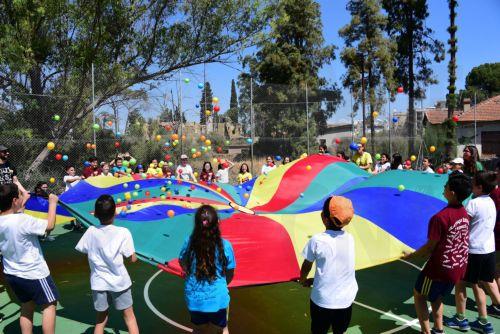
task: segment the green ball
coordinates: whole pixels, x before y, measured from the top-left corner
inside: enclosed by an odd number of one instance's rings
[[[53,116],[53,120],[56,121],[60,121],[60,116],[56,114],[56,115]]]
[[[403,185],[399,185],[398,188],[399,191],[401,192],[405,190],[405,186]]]
[[[137,183],[134,187],[135,189],[139,189],[140,187],[139,183],[138,185]]]
[[[381,156],[378,152],[375,156],[376,160],[380,160],[381,158]]]
[[[165,195],[161,195],[160,197],[163,201],[164,199],[165,201],[166,197]]]
[[[135,191],[132,193],[133,197],[138,197],[139,196],[138,192]]]
[[[129,165],[129,161],[125,160],[123,160],[122,164],[124,165],[122,166],[128,167]]]
[[[228,140],[226,140],[225,143],[226,145],[230,145],[230,141]]]
[[[122,201],[121,197],[120,199],[119,197],[116,201],[117,204],[120,204]]]
[[[135,158],[131,158],[129,162],[131,166],[132,165],[135,165],[137,162]]]
[[[196,153],[196,148],[192,148],[191,151],[191,153],[194,153],[192,154]]]
[[[190,79],[188,78],[184,78],[184,82],[187,83],[191,82],[190,81]]]
[[[95,130],[99,130],[100,128],[99,124],[95,123],[94,125],[93,123],[93,129]]]

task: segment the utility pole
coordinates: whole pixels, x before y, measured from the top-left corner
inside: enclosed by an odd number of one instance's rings
[[[309,117],[308,98],[308,86],[306,81],[305,86],[306,105],[306,120],[307,138],[307,153],[309,156],[310,152],[310,140],[309,121]]]
[[[91,70],[92,88],[92,109],[93,121],[93,125],[96,124],[95,109],[95,92],[94,73],[94,65],[92,62],[91,66]],[[94,151],[94,155],[97,156],[96,134],[96,131],[94,127],[93,128],[93,137]]]
[[[254,120],[253,99],[253,78],[254,77],[250,76],[250,112],[251,132],[251,167],[252,173],[254,173],[254,169],[253,171],[254,165],[253,166],[254,159],[254,135],[255,137],[254,128]]]

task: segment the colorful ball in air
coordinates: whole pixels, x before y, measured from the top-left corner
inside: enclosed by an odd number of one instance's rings
[[[377,118],[379,114],[377,111],[375,111],[372,113],[372,117],[374,118]]]
[[[404,92],[404,88],[401,86],[400,85],[397,89],[397,93],[403,93]]]
[[[117,132],[116,135],[117,138],[120,138],[122,136],[121,132]]]
[[[361,144],[366,144],[367,142],[367,138],[366,137],[362,137],[360,141]]]
[[[401,192],[405,190],[405,186],[401,184],[401,185],[398,186],[398,190]]]
[[[307,153],[303,153],[300,157],[303,158],[305,158],[309,155]]]
[[[169,167],[172,167],[173,166],[173,162],[171,161],[168,162]]]
[[[430,146],[429,149],[430,152],[433,153],[436,151],[436,147],[434,146]]]
[[[155,139],[157,140],[155,141],[161,141],[162,138],[161,135],[157,134],[159,135],[156,135]]]
[[[216,104],[219,102],[219,98],[217,97],[213,97],[212,100],[213,103]]]
[[[126,217],[127,213],[126,209],[122,209],[124,210],[120,211],[119,216],[122,217]]]
[[[411,161],[410,160],[406,160],[405,162],[406,166],[411,166]]]
[[[198,83],[197,86],[199,89],[203,89],[204,85],[203,83]]]
[[[88,161],[85,161],[84,164],[85,167],[88,167],[92,164]]]
[[[411,162],[416,161],[416,159],[417,159],[415,155],[411,155],[410,158],[410,160],[413,161]]]
[[[191,148],[191,153],[196,153],[196,148]]]
[[[113,122],[112,121],[108,121],[107,124],[110,128],[113,124]]]
[[[340,144],[341,143],[341,139],[340,138],[336,138],[335,141],[336,144]]]
[[[184,82],[187,83],[191,82],[190,81],[190,79],[188,78],[184,78]]]
[[[173,210],[168,210],[167,213],[168,217],[172,218],[173,217],[175,216],[175,211]]]
[[[145,192],[145,196],[148,197],[150,196],[150,191],[148,190],[146,191]]]
[[[219,105],[215,105],[213,109],[215,111],[213,112],[217,112],[216,113],[220,111],[220,106]]]
[[[127,204],[126,207],[127,210],[131,210],[132,208],[133,207],[129,204]]]
[[[230,141],[228,140],[226,140],[225,143],[226,145],[230,145]]]
[[[94,149],[96,148],[96,144],[91,144],[91,148]]]
[[[206,116],[210,116],[211,115],[211,111],[209,110],[205,110],[205,114]]]
[[[92,144],[90,143],[86,143],[86,149],[90,150],[92,148]]]
[[[52,142],[48,142],[46,146],[48,150],[53,150],[55,148],[55,144]]]
[[[93,127],[93,129],[97,131],[98,130],[100,129],[100,125],[96,123],[94,123],[92,127]]]
[[[53,120],[57,122],[60,121],[60,116],[56,114],[56,115],[53,116]]]
[[[397,117],[393,117],[392,120],[393,123],[397,123],[398,122],[398,118]]]
[[[246,191],[251,191],[252,187],[249,185],[248,185],[245,187]]]
[[[457,116],[453,116],[452,118],[453,122],[457,123],[459,121],[459,117]]]
[[[304,193],[300,193],[300,197],[303,198],[304,197]]]
[[[53,184],[54,183],[56,182],[55,178],[53,177],[52,176],[49,180],[49,182]]]
[[[205,145],[210,146],[211,144],[211,140],[207,139],[205,141]]]
[[[69,158],[68,155],[63,155],[62,158],[63,161],[68,161]]]
[[[195,108],[199,108],[200,106],[201,105],[197,104],[196,103]]]
[[[121,142],[116,141],[114,144],[115,148],[119,148],[121,144],[119,143]]]
[[[252,144],[253,142],[252,138],[247,138],[246,141],[248,144]]]
[[[380,160],[381,158],[381,156],[378,152],[376,155],[375,153],[375,158],[376,160]]]
[[[135,165],[137,162],[135,158],[131,158],[129,161],[130,165]]]
[[[216,151],[218,152],[216,153],[222,153],[222,151],[223,151],[221,147],[217,147]]]
[[[171,140],[174,141],[178,140],[179,138],[178,134],[175,134],[175,133],[171,135]]]
[[[280,155],[276,155],[278,156],[275,156],[275,160],[280,161],[282,160],[282,157]]]
[[[359,147],[357,143],[351,143],[349,147],[352,151],[357,151]]]
[[[58,153],[58,154],[55,155],[55,159],[59,161],[60,160],[62,159],[62,155]]]
[[[440,167],[435,171],[439,174],[443,174],[444,173],[444,169]]]
[[[311,165],[307,165],[306,168],[307,171],[313,170],[312,169]]]
[[[136,190],[140,189],[140,185],[139,184],[135,184],[134,187]]]

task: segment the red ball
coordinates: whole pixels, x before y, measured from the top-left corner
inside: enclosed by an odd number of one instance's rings
[[[335,142],[336,144],[340,144],[341,143],[341,139],[337,138],[336,137]]]
[[[115,148],[119,148],[120,146],[120,141],[119,143],[118,141],[114,143]]]
[[[405,164],[408,166],[411,166],[411,161],[410,160],[406,160]]]
[[[61,160],[62,159],[62,155],[58,153],[58,154],[55,155],[55,159],[57,160]]]
[[[455,121],[455,123],[459,121],[459,117],[457,116],[453,116],[452,119],[454,123]]]
[[[213,109],[215,113],[216,112],[219,112],[220,111],[220,107],[217,105],[215,105]]]
[[[146,191],[145,194],[146,197],[149,197],[150,195],[150,191]]]
[[[218,153],[222,153],[222,148],[221,147],[217,147],[217,151]]]
[[[437,169],[437,173],[439,174],[443,174],[444,172],[443,167],[442,169],[441,167]]]
[[[191,185],[190,188],[191,190],[195,190],[196,189],[195,185]]]
[[[166,155],[165,156],[165,160],[169,161],[171,158],[172,157],[168,154]]]
[[[397,88],[397,93],[403,93],[404,92],[404,88],[401,86]]]

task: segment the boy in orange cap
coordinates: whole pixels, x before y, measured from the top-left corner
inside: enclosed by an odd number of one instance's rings
[[[301,269],[300,283],[305,287],[313,285],[310,300],[311,330],[312,334],[326,333],[332,328],[334,334],[341,334],[347,331],[352,316],[352,304],[359,289],[355,277],[355,259],[354,240],[351,234],[341,229],[349,224],[354,214],[352,202],[344,197],[334,196],[327,199],[324,203],[321,217],[326,229],[324,232],[314,235],[307,243],[302,253],[304,260]],[[307,278],[312,266],[316,260],[316,270],[314,280]]]

